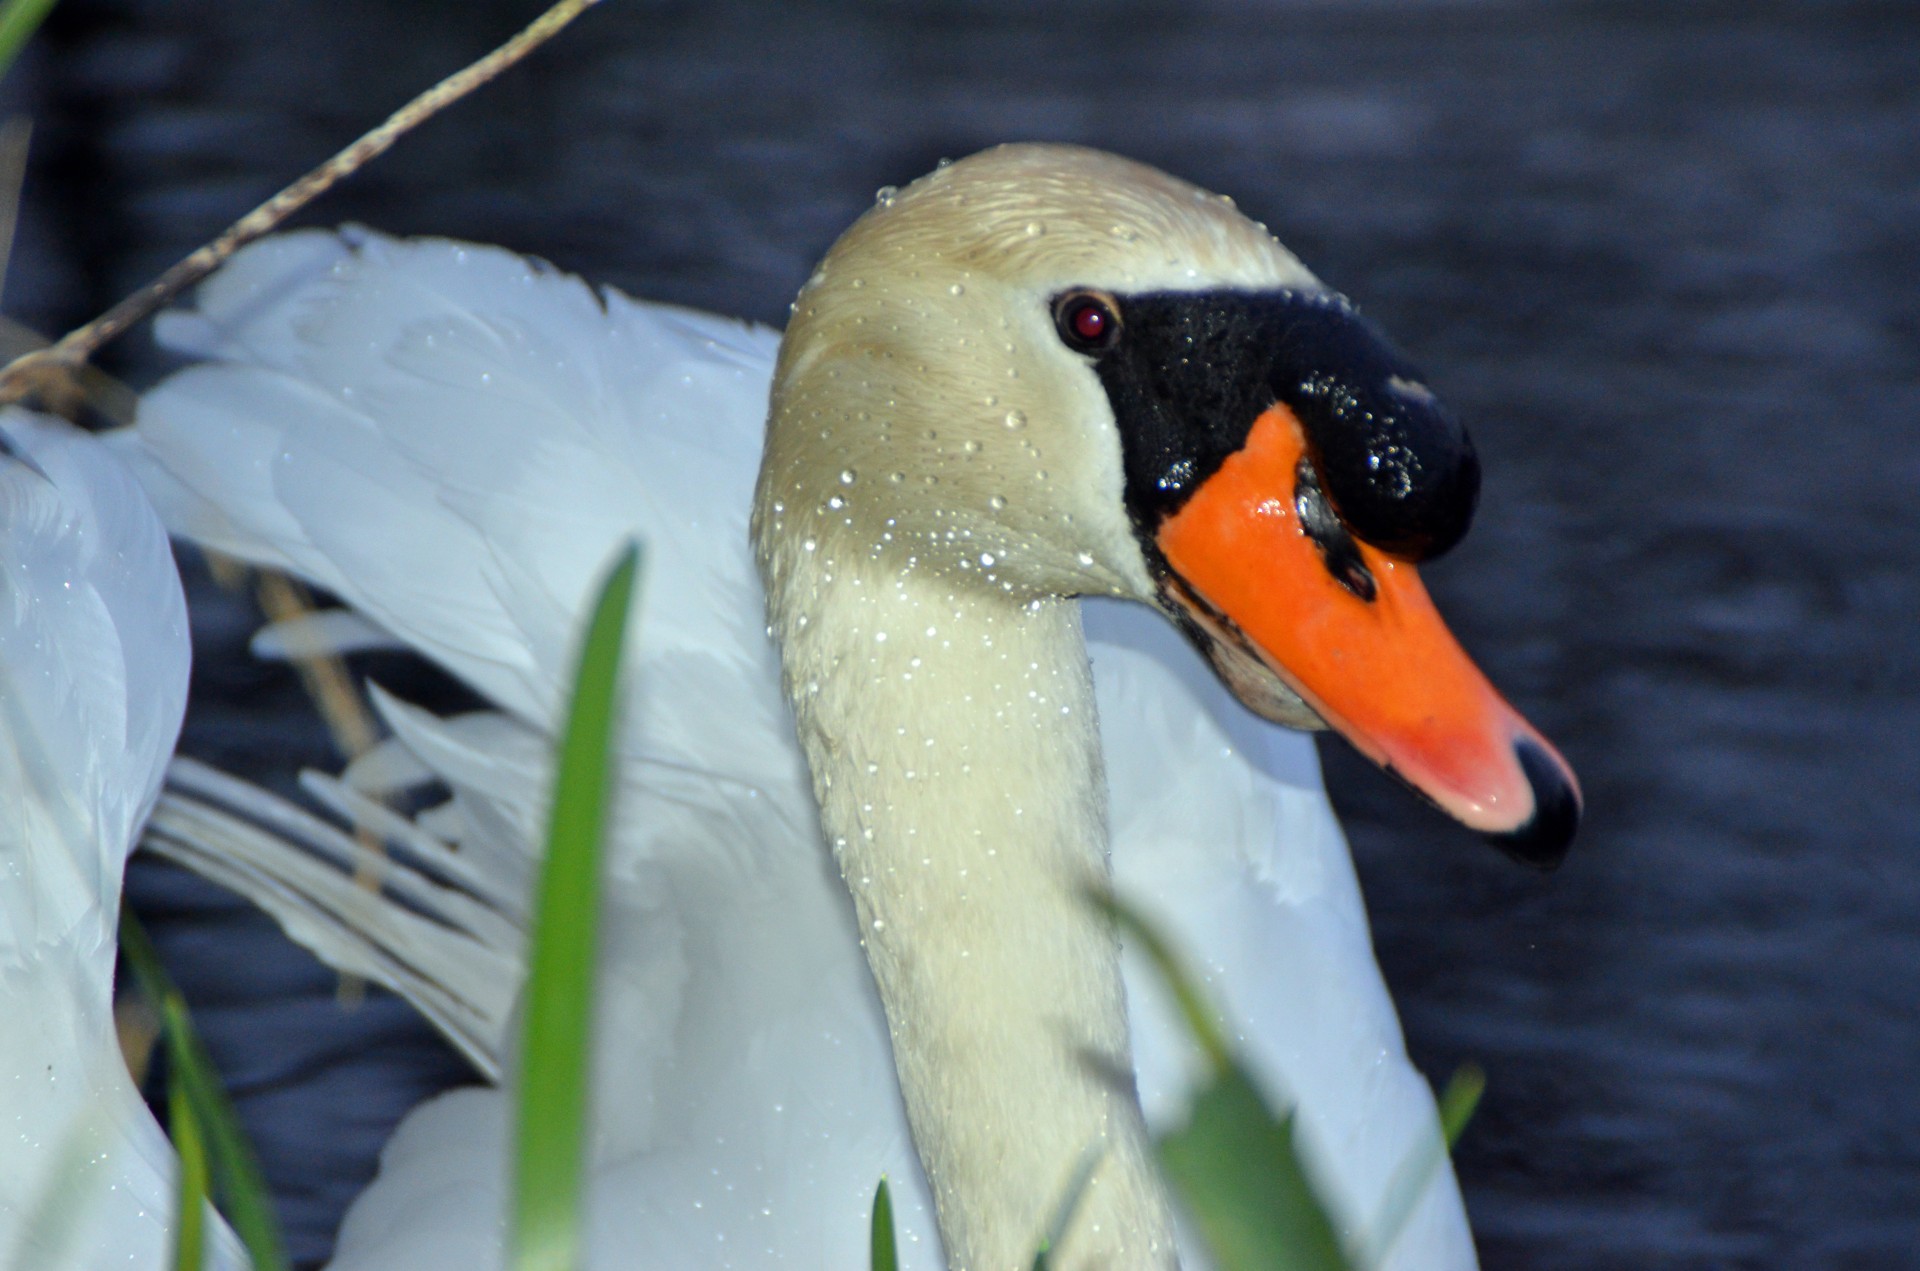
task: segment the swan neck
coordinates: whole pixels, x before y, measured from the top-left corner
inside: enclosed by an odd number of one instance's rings
[[[1108,880],[1105,796],[1092,687],[1076,602],[1055,599],[1021,603],[995,590],[958,590],[935,578],[882,574],[873,559],[837,564],[817,550],[795,568],[771,568],[770,609],[826,832],[853,896],[865,951],[885,1007],[910,1124],[932,1188],[951,1267],[993,1271],[1027,1267],[1078,1181],[1086,1188],[1051,1265],[1139,1268],[1174,1266],[1170,1215],[1152,1166],[1134,1087],[1116,940],[1084,895]]]

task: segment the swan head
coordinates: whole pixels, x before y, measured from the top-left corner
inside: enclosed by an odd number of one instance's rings
[[[1489,684],[1447,631],[1417,577],[1416,563],[1449,549],[1468,529],[1479,486],[1479,466],[1466,432],[1401,353],[1231,201],[1119,156],[1064,145],[1008,145],[947,165],[878,201],[832,248],[798,296],[776,370],[753,532],[771,593],[814,562],[863,553],[891,568],[1018,603],[1094,593],[1158,605],[1188,634],[1239,698],[1262,716],[1297,727],[1331,727],[1442,810],[1533,865],[1557,865],[1577,825],[1580,799],[1571,768]]]

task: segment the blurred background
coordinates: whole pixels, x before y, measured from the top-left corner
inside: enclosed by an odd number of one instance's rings
[[[1322,746],[1414,1059],[1437,1083],[1467,1059],[1485,1065],[1490,1088],[1457,1160],[1486,1268],[1912,1267],[1920,1251],[1920,409],[1920,6],[1909,4],[1271,0],[1265,3],[679,3],[610,0],[530,62],[422,130],[301,218],[497,242],[639,295],[779,323],[812,262],[883,186],[1005,139],[1064,139],[1122,151],[1234,197],[1396,338],[1472,427],[1486,470],[1476,531],[1427,577],[1464,643],[1582,773],[1590,816],[1567,866],[1547,879],[1522,871],[1422,807],[1334,742]],[[92,317],[402,102],[530,20],[538,0],[63,0],[0,94],[36,128],[4,311],[51,334]],[[237,901],[157,863],[141,862],[129,889],[186,989],[265,1159],[299,1259],[317,1262],[397,1116],[466,1071],[401,1004],[377,994],[343,1008],[332,976]],[[300,764],[333,765],[330,743],[291,676],[245,657],[255,614],[190,563],[199,658],[185,750],[287,791]],[[103,360],[137,384],[161,369],[141,333]],[[453,700],[418,667],[374,666],[403,695]]]

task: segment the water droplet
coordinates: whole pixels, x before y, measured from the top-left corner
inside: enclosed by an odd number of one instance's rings
[[[1003,496],[997,495],[990,496],[988,503],[991,510],[1000,511],[1005,509],[1007,505],[1007,501]]]
[[[817,549],[817,541],[811,538],[803,540],[803,550],[810,553]]]
[[[964,443],[963,448],[966,453],[971,454],[978,453],[981,449],[981,444],[978,440],[970,439]]]
[[[901,484],[904,480],[905,476],[904,472],[897,471],[890,473],[888,479],[891,484]]]
[[[855,278],[849,281],[849,286],[854,289],[862,289],[866,285],[864,279],[860,278]]]
[[[1044,224],[1038,221],[1030,221],[1025,226],[1025,232],[1028,237],[1037,237],[1042,235],[1046,232]]]
[[[1017,430],[1023,428],[1027,422],[1027,418],[1023,411],[1015,408],[1007,412],[1004,418],[1005,425],[1008,429]]]
[[[1078,553],[1077,558],[1078,563],[1084,568],[1091,567],[1095,564],[1095,559],[1091,553],[1083,551]]]
[[[950,294],[957,297],[964,294],[965,288],[963,284],[956,282],[948,288]]]
[[[890,185],[879,187],[875,194],[876,202],[883,207],[891,207],[898,193],[898,187]]]
[[[839,475],[840,484],[850,486],[855,482],[857,475],[853,469],[848,468],[841,471]]]
[[[986,567],[990,567],[995,564],[995,558],[993,554],[989,552],[980,554],[979,560],[981,565]]]

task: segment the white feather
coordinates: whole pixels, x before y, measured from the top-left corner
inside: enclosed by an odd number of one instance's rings
[[[0,1131],[7,1155],[0,1176],[0,1265],[48,1269],[160,1268],[171,1250],[175,1163],[172,1150],[132,1084],[118,1048],[110,1009],[122,873],[135,831],[153,803],[184,709],[189,655],[181,590],[161,525],[131,475],[98,441],[60,422],[10,409],[0,416],[0,809],[0,1008]],[[236,1267],[241,1259],[230,1233],[215,1220],[215,1264]]]

